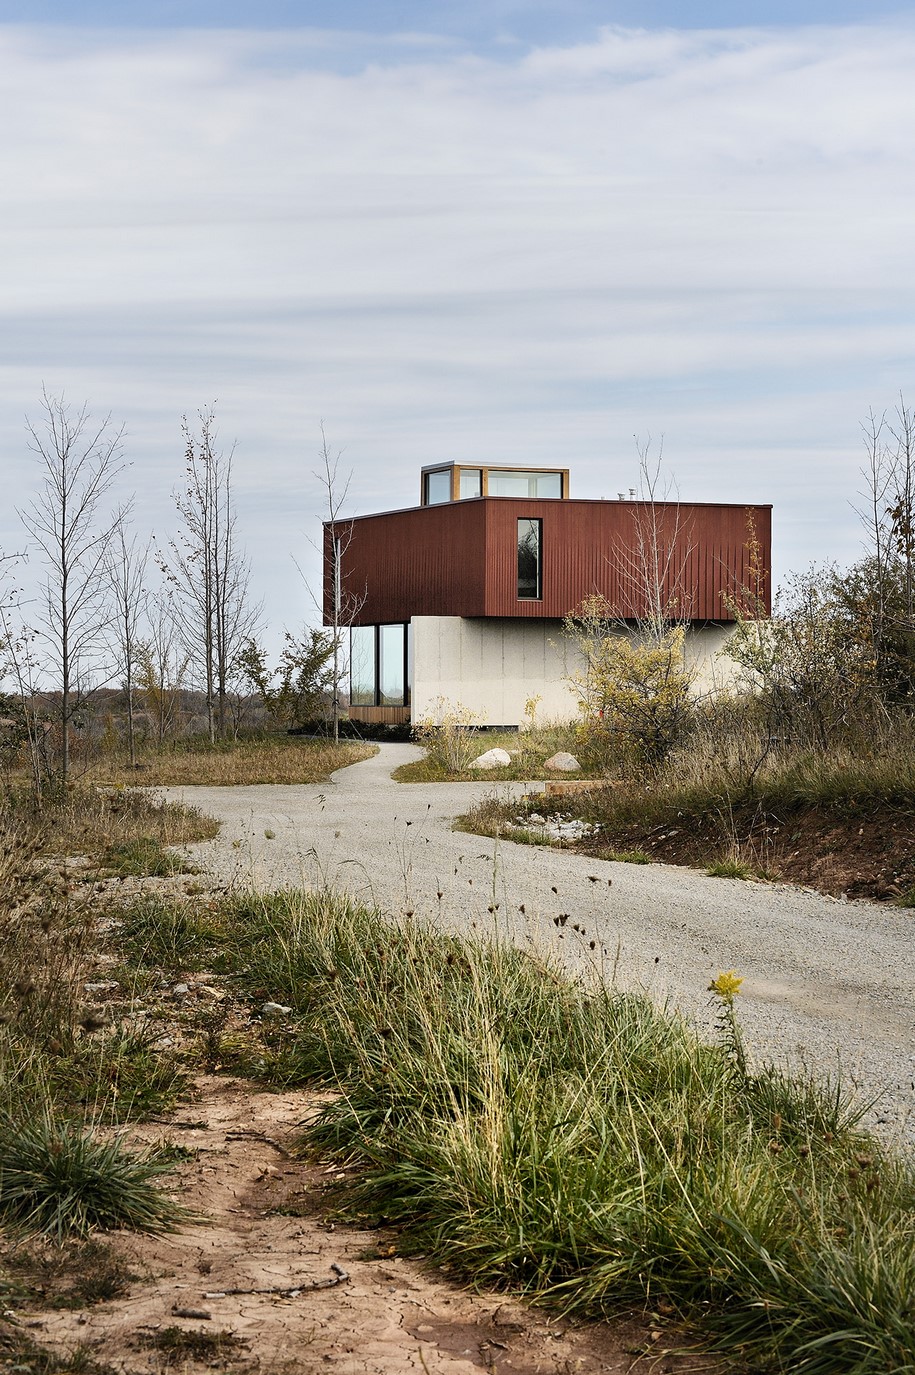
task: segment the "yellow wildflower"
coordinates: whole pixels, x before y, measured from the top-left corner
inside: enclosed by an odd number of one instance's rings
[[[731,1000],[739,991],[744,979],[736,975],[736,969],[718,973],[718,977],[709,984],[709,991],[713,992],[727,1000]]]

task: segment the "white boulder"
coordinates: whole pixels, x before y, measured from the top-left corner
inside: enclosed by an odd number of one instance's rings
[[[487,770],[506,766],[511,763],[511,757],[507,751],[498,746],[487,751],[471,762],[469,768]]]
[[[578,760],[572,754],[562,751],[555,754],[549,759],[545,761],[544,768],[556,771],[571,772],[580,771],[581,766]]]

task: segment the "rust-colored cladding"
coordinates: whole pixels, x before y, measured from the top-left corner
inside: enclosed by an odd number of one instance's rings
[[[634,501],[546,500],[499,497],[466,500],[363,517],[337,524],[343,542],[342,583],[347,598],[363,599],[354,624],[373,624],[408,621],[414,616],[562,618],[590,594],[601,593],[620,617],[637,618],[646,613],[642,565],[663,567],[665,576],[664,598],[681,617],[702,621],[731,621],[728,600],[748,589],[758,593],[768,614],[770,604],[771,507],[689,503],[645,503]],[[517,521],[524,516],[542,520],[542,600],[522,600],[517,597]],[[756,578],[751,548],[754,533],[763,577]],[[325,583],[325,621],[330,620],[332,587]],[[653,542],[660,551],[656,561],[650,553]]]

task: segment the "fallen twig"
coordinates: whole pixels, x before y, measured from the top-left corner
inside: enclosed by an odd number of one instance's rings
[[[149,1116],[144,1118],[144,1121],[160,1124],[177,1129],[188,1130],[209,1130],[209,1123],[201,1120],[195,1121],[183,1121],[163,1116]]]
[[[229,1288],[221,1291],[208,1291],[202,1296],[207,1299],[213,1299],[237,1296],[270,1295],[289,1297],[297,1297],[302,1293],[331,1288],[348,1281],[350,1277],[347,1271],[334,1261],[330,1267],[334,1274],[332,1278],[313,1280],[307,1283],[286,1287]]]
[[[226,1141],[242,1139],[250,1139],[264,1142],[270,1145],[279,1153],[288,1158],[292,1155],[287,1147],[270,1135],[251,1129],[235,1129],[227,1132],[225,1137]]]

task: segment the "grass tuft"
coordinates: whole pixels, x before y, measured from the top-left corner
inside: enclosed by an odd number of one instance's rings
[[[23,1231],[43,1233],[59,1241],[69,1236],[85,1236],[95,1228],[160,1231],[188,1218],[187,1212],[158,1189],[154,1182],[171,1168],[171,1163],[155,1151],[142,1155],[129,1153],[118,1140],[103,1140],[92,1131],[44,1115],[32,1121],[0,1123],[0,1214],[7,1225]]]
[[[223,1363],[226,1357],[247,1349],[249,1343],[228,1330],[210,1331],[198,1329],[184,1329],[173,1325],[155,1332],[141,1335],[142,1345],[155,1351],[159,1354],[166,1369],[179,1364],[184,1367],[188,1361],[204,1362],[211,1365]]]
[[[106,847],[100,859],[101,866],[117,877],[161,877],[190,872],[185,859],[173,851],[165,849],[157,838],[142,836],[135,839]]]
[[[218,938],[218,919],[212,910],[203,910],[193,903],[177,902],[151,895],[141,897],[120,912],[117,942],[129,964],[139,969],[154,967],[171,972],[198,969]]]
[[[721,877],[742,880],[746,880],[751,877],[752,872],[749,866],[741,860],[731,857],[713,862],[706,870],[706,875],[714,877]]]
[[[599,858],[614,862],[641,865],[653,863],[651,857],[644,851],[637,849],[618,851],[601,849],[598,854]]]

